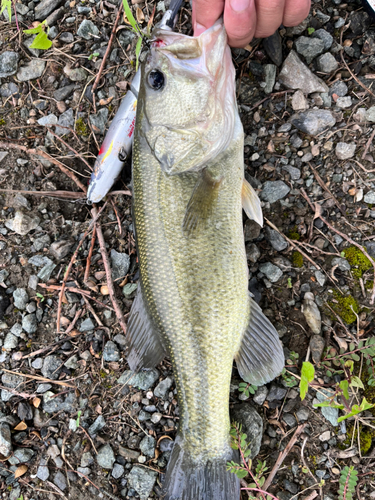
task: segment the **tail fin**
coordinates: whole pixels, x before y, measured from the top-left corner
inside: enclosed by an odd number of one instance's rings
[[[190,453],[184,449],[183,443],[181,438],[177,437],[168,465],[163,487],[164,500],[239,500],[240,496],[240,482],[236,475],[227,471],[226,466],[227,462],[233,460],[238,461],[238,453],[228,447],[228,452],[224,456],[210,460],[204,463],[194,461]]]

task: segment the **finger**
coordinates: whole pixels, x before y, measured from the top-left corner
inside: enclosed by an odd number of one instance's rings
[[[245,47],[251,40],[254,36],[256,27],[257,17],[254,0],[229,0],[225,3],[224,18],[224,22],[228,37],[228,42],[231,47]]]
[[[221,16],[224,9],[224,0],[193,0],[192,11],[192,15],[194,32],[194,36],[199,36],[202,32],[211,27],[220,16]]]
[[[286,0],[284,11],[283,22],[282,20],[283,25],[287,27],[296,26],[300,24],[308,15],[310,10],[311,4],[311,0]]]
[[[255,0],[256,5],[257,19],[257,24],[255,34],[256,37],[265,38],[272,35],[282,23],[284,10],[285,0]],[[291,0],[295,2],[301,0]]]

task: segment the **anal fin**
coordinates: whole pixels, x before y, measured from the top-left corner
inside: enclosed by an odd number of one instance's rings
[[[250,305],[250,315],[248,325],[243,337],[241,346],[235,358],[238,370],[242,379],[251,384],[258,386],[268,383],[280,374],[284,367],[285,362],[282,345],[277,332],[271,323],[254,300],[249,297]]]
[[[215,208],[220,186],[222,182],[222,178],[214,178],[207,169],[204,169],[201,174],[197,182],[187,207],[183,222],[183,229],[186,233],[190,234],[196,230],[200,226],[205,225]]]
[[[154,324],[147,310],[143,297],[141,283],[139,283],[137,293],[133,302],[127,326],[127,333],[129,349],[127,360],[131,370],[138,371],[142,368],[153,368],[162,361],[166,354],[163,344],[161,336]]]
[[[242,192],[242,206],[248,218],[253,220],[263,227],[263,217],[261,205],[259,198],[253,187],[251,185],[246,179],[243,179]]]

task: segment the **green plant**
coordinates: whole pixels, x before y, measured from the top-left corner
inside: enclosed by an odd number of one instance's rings
[[[300,396],[301,400],[304,400],[306,396],[308,389],[309,382],[313,382],[315,374],[315,369],[313,365],[309,362],[305,361],[302,365],[301,373],[300,388]]]
[[[298,379],[289,372],[289,373],[285,370],[285,367],[281,373],[281,376],[284,382],[285,386],[291,388],[297,386],[299,382],[298,383]]]
[[[80,409],[77,414],[76,425],[77,429],[79,427],[80,423],[80,419],[82,412]]]
[[[132,31],[139,37],[137,41],[135,53],[136,57],[136,71],[138,70],[139,62],[139,58],[141,51],[142,45],[142,41],[146,38],[150,38],[150,31],[153,19],[153,14],[150,18],[147,28],[146,34],[142,32],[138,24],[133,15],[127,0],[122,0],[126,17],[132,27]]]
[[[308,28],[307,30],[309,35],[312,35],[315,31],[316,30],[312,27],[308,27]]]
[[[369,259],[365,256],[361,250],[353,245],[344,249],[342,253],[343,255],[348,261],[352,268],[351,270],[354,277],[361,278],[364,272],[372,268],[372,265]]]
[[[6,8],[8,15],[10,22],[11,20],[11,10],[12,4],[11,0],[1,0],[0,9],[0,16],[4,11]]]
[[[254,395],[256,390],[258,389],[258,387],[254,385],[242,382],[240,383],[239,384],[239,392],[245,393],[243,394],[247,397],[249,397],[251,393],[251,395]]]
[[[52,46],[52,42],[48,38],[48,33],[49,29],[47,25],[45,20],[36,27],[31,29],[23,30],[24,33],[29,35],[36,34],[36,37],[30,46],[30,48],[34,49],[47,50]],[[47,27],[47,32],[45,32],[45,27]]]
[[[95,57],[98,57],[100,55],[99,52],[95,52],[89,55],[91,56],[88,56],[88,60],[92,61],[91,60]]]
[[[339,486],[338,495],[339,500],[352,500],[358,480],[358,473],[353,466],[345,466],[341,471],[339,482]]]
[[[352,295],[344,296],[339,292],[333,289],[333,301],[328,302],[328,304],[332,309],[345,323],[350,324],[357,320],[357,315],[359,311],[359,306],[357,302]]]
[[[252,500],[257,500],[257,497],[251,495],[250,492],[260,493],[263,500],[279,500],[274,495],[262,489],[265,481],[264,473],[269,469],[266,466],[266,462],[258,461],[257,465],[255,469],[255,474],[251,471],[252,465],[252,460],[249,458],[251,451],[247,442],[247,435],[242,432],[242,425],[235,422],[233,422],[230,430],[231,444],[232,449],[239,450],[243,465],[241,465],[233,461],[227,463],[227,470],[232,473],[236,474],[239,479],[244,479],[249,474],[253,481],[245,489],[248,493],[248,498]]]
[[[45,299],[45,297],[41,294],[37,292],[36,295],[36,297],[40,299],[40,302],[43,302]]]

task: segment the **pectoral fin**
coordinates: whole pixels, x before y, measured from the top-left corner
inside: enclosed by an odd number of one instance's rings
[[[141,284],[139,284],[137,293],[133,302],[127,326],[127,333],[129,345],[129,350],[127,360],[131,370],[137,371],[143,368],[153,368],[162,361],[166,354],[161,337],[154,324],[148,312],[143,298]]]
[[[261,309],[255,301],[249,297],[250,305],[250,316],[247,328],[244,334],[240,349],[235,358],[238,370],[242,379],[254,385],[259,386],[269,382],[279,375],[284,367],[284,356],[282,346],[277,332],[271,323],[263,313]]]
[[[244,178],[242,188],[242,206],[248,218],[253,220],[263,227],[263,217],[261,205],[259,198],[257,194],[254,189],[246,179]]]
[[[183,222],[183,230],[189,234],[193,232],[200,226],[205,225],[215,208],[220,186],[222,182],[222,178],[219,179],[212,176],[207,169],[204,169],[201,174],[197,182],[192,195],[188,204]]]

